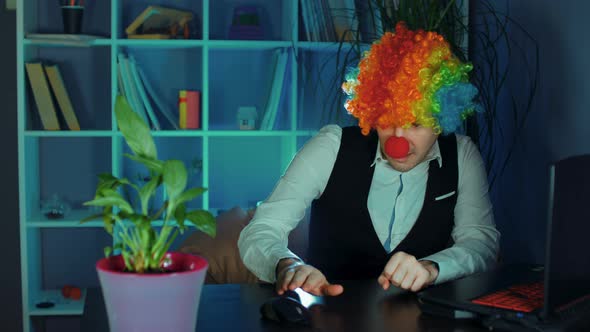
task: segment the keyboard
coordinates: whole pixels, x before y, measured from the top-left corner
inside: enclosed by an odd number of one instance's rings
[[[513,310],[523,312],[530,312],[543,306],[544,292],[543,282],[536,282],[531,284],[527,284],[515,285],[508,288],[471,300],[472,303],[499,308]]]

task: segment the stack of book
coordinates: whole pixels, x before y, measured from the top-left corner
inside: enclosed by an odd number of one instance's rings
[[[146,123],[151,124],[152,130],[161,130],[162,128],[159,119],[156,115],[155,108],[162,114],[168,123],[175,129],[179,129],[179,120],[169,109],[161,99],[149,82],[142,68],[138,66],[133,56],[127,56],[123,53],[119,53],[117,66],[119,93],[125,96],[132,109],[139,114]]]
[[[58,105],[67,126],[70,130],[81,130],[75,112],[58,66],[55,64],[45,64],[41,62],[31,62],[25,64],[26,71],[33,94],[36,106],[40,116],[42,125],[45,130],[61,130],[54,102]]]

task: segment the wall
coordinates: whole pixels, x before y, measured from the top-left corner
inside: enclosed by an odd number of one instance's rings
[[[6,11],[4,1],[0,1],[0,44],[2,48],[0,55],[0,139],[2,143],[2,161],[0,170],[2,174],[2,185],[0,185],[0,196],[2,200],[2,217],[0,221],[2,236],[0,243],[0,251],[4,268],[2,270],[2,281],[0,285],[0,293],[4,297],[0,309],[0,326],[3,331],[22,331],[22,325],[20,288],[20,267],[18,213],[17,135],[16,76],[16,18],[15,11]]]
[[[590,101],[588,97],[590,70],[588,63],[590,56],[590,41],[584,31],[590,31],[590,22],[587,18],[590,2],[583,0],[560,2],[549,0],[512,0],[503,2],[493,1],[498,10],[505,11],[528,32],[538,42],[540,75],[538,91],[532,103],[533,108],[520,135],[511,160],[499,183],[493,198],[497,223],[502,233],[502,250],[505,260],[514,262],[527,261],[543,262],[544,254],[548,172],[548,163],[573,155],[590,153],[590,130],[586,127],[590,120]],[[518,92],[523,86],[518,83],[525,74],[523,66],[511,71],[506,86]],[[500,118],[510,131],[510,115]],[[522,40],[517,34],[513,34],[518,44]],[[503,107],[508,105],[507,100],[501,100]],[[527,48],[529,59],[533,49]],[[476,8],[482,1],[474,1]]]

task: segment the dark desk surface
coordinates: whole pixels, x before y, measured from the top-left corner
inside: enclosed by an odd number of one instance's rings
[[[283,327],[273,322],[261,319],[259,308],[267,300],[275,295],[273,286],[252,284],[244,285],[229,284],[225,285],[205,285],[201,296],[196,332],[226,331],[326,331],[332,332],[345,331],[463,331],[487,331],[473,321],[459,321],[422,314],[417,304],[416,295],[391,288],[387,291],[382,290],[375,280],[364,282],[355,282],[343,283],[345,290],[340,296],[323,298],[324,304],[313,308],[313,328],[297,327]],[[87,332],[101,332],[108,331],[108,322],[100,289],[89,289],[85,311],[81,324],[81,330]]]

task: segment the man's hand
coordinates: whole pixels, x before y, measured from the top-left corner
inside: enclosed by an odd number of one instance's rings
[[[403,252],[398,252],[390,258],[382,273],[378,278],[379,284],[386,290],[390,287],[390,283],[405,290],[410,290],[416,292],[433,283],[436,279],[438,275],[438,270],[434,263],[430,261],[417,261],[415,257]]]
[[[288,290],[294,290],[299,287],[305,291],[314,295],[319,296],[325,295],[330,296],[335,296],[340,295],[343,291],[343,286],[336,284],[330,284],[319,270],[312,266],[303,263],[294,259],[289,258],[280,260],[277,266],[277,275],[276,290],[279,295],[281,295]]]

